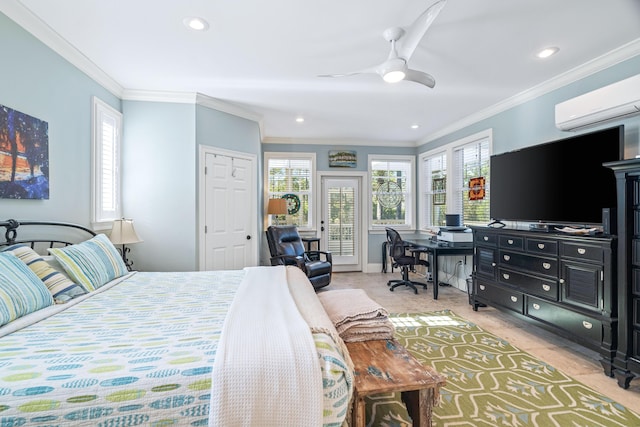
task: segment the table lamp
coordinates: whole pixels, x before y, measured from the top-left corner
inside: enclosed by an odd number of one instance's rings
[[[285,199],[277,198],[273,199],[269,199],[268,204],[267,214],[275,216],[274,221],[275,224],[278,225],[277,215],[283,215],[288,213],[287,208],[287,203]]]
[[[113,221],[113,227],[109,238],[114,245],[122,245],[122,249],[117,248],[128,270],[131,271],[133,262],[127,258],[127,253],[131,250],[125,246],[127,245],[142,242],[143,240],[139,238],[134,228],[132,219],[121,218]]]

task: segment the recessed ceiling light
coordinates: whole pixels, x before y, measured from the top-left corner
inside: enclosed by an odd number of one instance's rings
[[[538,58],[547,58],[555,54],[559,51],[559,47],[550,47],[543,49],[536,54]]]
[[[296,120],[296,122],[300,123],[304,122],[305,119],[302,117],[297,117]]]
[[[202,18],[196,17],[188,17],[183,20],[184,25],[188,27],[190,29],[197,31],[206,31],[209,27],[209,25],[207,21]]]
[[[419,125],[417,124],[413,124],[412,126],[411,124],[411,129],[418,129],[419,127]]]

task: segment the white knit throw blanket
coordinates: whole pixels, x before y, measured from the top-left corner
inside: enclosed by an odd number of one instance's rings
[[[212,386],[209,425],[224,427],[247,426],[280,427],[321,426],[323,421],[323,390],[321,370],[311,331],[301,316],[288,290],[285,266],[271,267],[249,267],[232,303],[226,319],[218,346],[212,374]]]

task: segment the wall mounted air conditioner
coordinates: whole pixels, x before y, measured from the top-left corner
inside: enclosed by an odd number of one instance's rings
[[[634,76],[560,103],[555,106],[555,113],[556,127],[564,131],[572,131],[591,126],[595,126],[606,122],[640,114],[640,74]]]

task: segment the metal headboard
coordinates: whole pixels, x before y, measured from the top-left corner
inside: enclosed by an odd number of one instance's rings
[[[5,221],[0,221],[0,226],[5,228],[4,236],[5,242],[0,241],[0,247],[16,244],[28,244],[34,249],[48,248],[66,246],[88,239],[96,235],[95,232],[81,225],[70,223],[47,221],[19,221],[14,219],[10,219]],[[20,229],[21,237],[18,237],[18,229]]]

